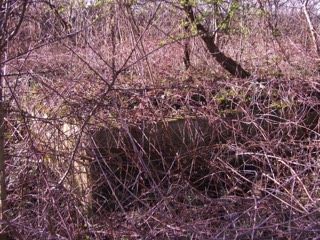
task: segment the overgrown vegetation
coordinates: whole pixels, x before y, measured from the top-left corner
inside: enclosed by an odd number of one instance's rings
[[[320,96],[317,34],[319,22],[317,1],[305,1],[300,5],[295,1],[92,1],[8,1],[1,1],[0,25],[1,75],[3,109],[0,113],[4,118],[4,163],[1,193],[1,238],[14,239],[315,239],[320,234],[319,130]]]

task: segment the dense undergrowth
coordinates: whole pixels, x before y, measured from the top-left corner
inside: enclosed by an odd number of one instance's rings
[[[217,29],[215,42],[221,51],[235,60],[251,73],[250,77],[242,79],[232,76],[219,65],[195,29],[186,29],[186,14],[176,1],[152,1],[134,5],[120,1],[101,1],[102,7],[74,7],[80,18],[74,19],[62,7],[64,3],[57,1],[56,6],[61,11],[48,10],[46,3],[30,3],[25,20],[16,38],[10,39],[6,52],[4,81],[5,111],[5,147],[7,202],[6,220],[1,221],[1,233],[7,232],[12,239],[282,239],[317,239],[320,233],[320,198],[319,159],[320,147],[319,124],[320,104],[319,63],[316,52],[311,49],[312,40],[298,7],[273,6],[269,1],[239,5],[225,29]],[[224,22],[224,12],[213,13],[206,19],[199,18],[205,27],[211,28],[211,16]],[[195,15],[204,16],[206,4],[194,5]],[[60,22],[69,17],[74,29],[64,29]],[[234,1],[226,1],[229,11]],[[312,21],[319,22],[315,16]]]
[[[192,239],[269,239],[273,238],[302,239],[315,237],[319,234],[318,211],[319,204],[318,165],[319,142],[318,129],[319,103],[316,81],[308,83],[300,80],[291,80],[271,79],[264,82],[220,83],[208,88],[189,90],[185,93],[179,91],[179,104],[175,101],[161,105],[170,109],[165,117],[178,118],[172,121],[183,122],[177,130],[175,125],[168,123],[167,127],[160,126],[147,114],[131,122],[135,128],[124,133],[134,138],[134,144],[122,136],[122,141],[116,149],[108,147],[108,152],[98,151],[108,157],[99,164],[106,164],[109,168],[104,168],[106,176],[100,177],[95,186],[98,193],[100,185],[104,186],[95,210],[102,215],[123,210],[119,216],[125,217],[126,226],[118,237],[125,235],[129,237],[140,236],[145,239],[165,238]],[[156,111],[160,105],[153,106],[150,100],[150,108]],[[104,232],[113,238],[119,231],[111,233]],[[196,93],[202,101],[191,99]]]
[[[9,184],[9,194],[10,214],[24,224],[11,226],[13,236],[17,234],[49,238],[57,233],[75,239],[156,239],[304,239],[316,237],[319,233],[319,135],[318,131],[319,111],[319,101],[318,84],[316,80],[276,78],[256,81],[252,79],[239,81],[203,81],[202,85],[146,90],[114,91],[104,102],[117,101],[106,110],[104,103],[90,123],[85,133],[91,140],[86,142],[90,184],[85,194],[93,194],[92,202],[85,204],[75,188],[56,186],[60,171],[64,170],[63,152],[54,153],[56,164],[49,166],[46,162],[30,164],[24,171],[12,172]],[[40,211],[51,207],[45,221]],[[80,153],[76,161],[86,161]],[[74,167],[73,175],[82,170]],[[19,176],[23,177],[23,186],[15,184],[22,182]],[[62,164],[59,171],[57,163]],[[51,224],[63,220],[60,224]],[[51,151],[58,151],[53,146]]]

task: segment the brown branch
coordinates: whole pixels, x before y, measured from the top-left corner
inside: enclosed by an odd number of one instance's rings
[[[24,19],[25,14],[28,2],[28,0],[24,0],[23,2],[22,9],[19,20],[17,24],[11,34],[7,37],[6,38],[2,44],[0,44],[0,52],[2,52],[2,51],[9,41],[13,39],[13,38],[18,32]],[[9,10],[7,10],[7,16],[9,15],[11,11]],[[1,38],[4,36],[0,36]],[[3,27],[5,26],[0,26]],[[2,34],[4,34],[3,32]]]
[[[210,35],[207,29],[198,21],[196,19],[192,6],[189,2],[188,0],[187,0],[185,4],[183,6],[186,13],[191,23],[195,24],[197,30],[200,34],[200,35],[211,55],[220,65],[232,75],[236,77],[243,78],[251,77],[250,76],[251,74],[242,68],[242,66],[231,58],[227,57],[223,52],[221,52],[217,45],[215,43],[215,36]]]

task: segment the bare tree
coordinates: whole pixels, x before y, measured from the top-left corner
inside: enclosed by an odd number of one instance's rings
[[[5,142],[4,138],[5,134],[5,124],[4,117],[6,112],[4,100],[4,92],[5,82],[2,76],[6,74],[6,70],[5,62],[7,58],[6,48],[9,43],[16,35],[24,19],[24,18],[28,3],[28,0],[18,1],[4,0],[0,2],[0,65],[0,218],[2,221],[6,221],[7,200],[6,183],[6,177],[5,164],[6,164],[4,152],[5,152]],[[8,237],[4,231],[4,224],[1,227],[2,234],[1,235],[1,239],[5,239]]]
[[[4,149],[5,144],[4,139],[5,124],[4,119],[5,112],[6,112],[4,104],[4,88],[5,84],[4,82],[3,75],[6,74],[5,70],[6,52],[6,48],[10,41],[15,37],[19,30],[24,19],[26,10],[28,4],[28,0],[15,1],[7,0],[2,0],[0,3],[0,62],[1,73],[0,71],[0,217],[2,221],[6,220],[6,197],[7,199],[6,189],[5,178],[6,180]],[[2,235],[2,239],[4,239],[6,235]]]
[[[320,50],[318,40],[318,34],[315,29],[311,20],[310,15],[308,9],[309,0],[304,0],[302,3],[302,7],[303,13],[307,21],[308,26],[310,33],[310,34],[312,41],[313,48],[314,50],[320,58]]]

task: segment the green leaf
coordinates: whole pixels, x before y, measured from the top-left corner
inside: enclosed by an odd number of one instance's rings
[[[167,42],[166,41],[162,41],[159,43],[160,47],[164,46]]]

